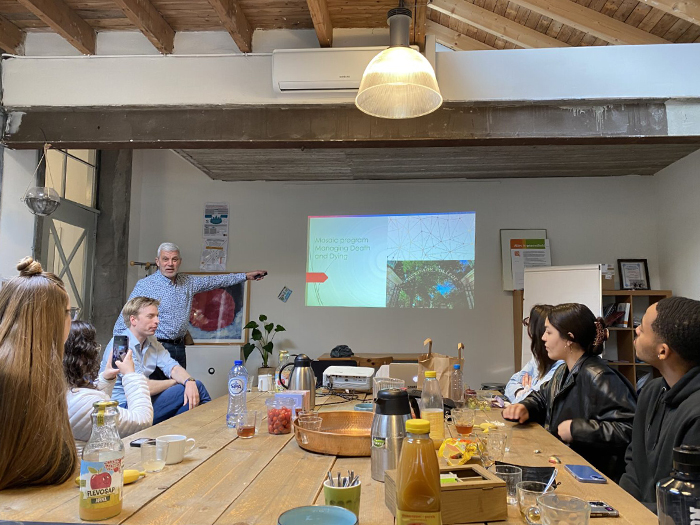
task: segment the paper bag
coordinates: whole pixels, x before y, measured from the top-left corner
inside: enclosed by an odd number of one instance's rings
[[[430,370],[434,370],[438,381],[443,398],[450,398],[450,385],[451,375],[454,370],[453,366],[458,363],[463,371],[464,367],[463,364],[462,351],[465,346],[461,343],[458,344],[458,357],[453,357],[432,352],[432,339],[425,339],[424,346],[428,345],[428,353],[420,355],[418,365],[418,389],[422,390],[425,377],[425,371]]]

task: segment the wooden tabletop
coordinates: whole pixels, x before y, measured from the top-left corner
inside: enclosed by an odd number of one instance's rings
[[[352,469],[361,476],[362,485],[360,525],[392,525],[395,521],[384,503],[384,484],[371,479],[370,457],[344,458],[311,453],[299,448],[292,435],[269,435],[264,421],[259,432],[253,439],[238,439],[234,430],[227,427],[225,421],[227,398],[223,397],[125,439],[125,445],[137,437],[155,437],[167,434],[184,434],[195,439],[197,445],[181,464],[166,466],[162,472],[149,475],[133,484],[125,486],[123,511],[116,517],[102,522],[151,525],[185,524],[190,525],[273,525],[281,513],[291,508],[305,505],[324,504],[322,484],[328,470],[345,472]],[[0,491],[0,520],[78,522],[78,487],[71,480],[59,486]],[[613,482],[603,485],[577,483],[560,465],[557,492],[609,503],[620,512],[620,518],[593,520],[594,525],[632,525],[657,524],[657,518]],[[504,460],[522,465],[549,466],[548,457],[556,454],[565,463],[587,464],[583,459],[539,426],[533,424],[513,427],[511,449]],[[317,396],[317,402],[327,404],[321,410],[351,410],[356,402],[329,405],[342,399]],[[272,394],[248,393],[248,407],[265,412],[264,400]],[[125,468],[139,468],[140,449],[127,446]],[[508,524],[522,524],[517,507],[509,507]],[[497,410],[481,415],[491,419],[501,418]]]

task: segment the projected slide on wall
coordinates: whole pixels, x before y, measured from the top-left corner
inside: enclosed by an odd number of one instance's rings
[[[308,221],[308,249],[306,283],[306,306],[318,306],[417,308],[474,308],[475,212],[427,214],[354,216],[309,216]]]

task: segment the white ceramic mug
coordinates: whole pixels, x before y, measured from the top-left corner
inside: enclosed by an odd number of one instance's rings
[[[180,463],[183,459],[185,454],[191,452],[195,446],[195,439],[187,437],[183,435],[166,435],[157,437],[157,441],[164,441],[169,443],[166,464],[168,465]]]
[[[272,386],[272,376],[268,374],[258,376],[258,392],[267,392],[271,390]]]

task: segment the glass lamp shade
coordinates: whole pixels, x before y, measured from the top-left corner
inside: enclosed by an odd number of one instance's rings
[[[357,108],[369,115],[382,118],[397,119],[415,118],[428,114],[438,109],[443,101],[433,69],[428,60],[418,52],[408,47],[390,47],[377,55],[369,64],[365,70],[355,102]]]
[[[23,198],[23,200],[33,214],[41,216],[47,216],[52,214],[57,209],[60,204],[60,198],[58,194],[53,188],[47,187],[33,187],[26,192]]]

